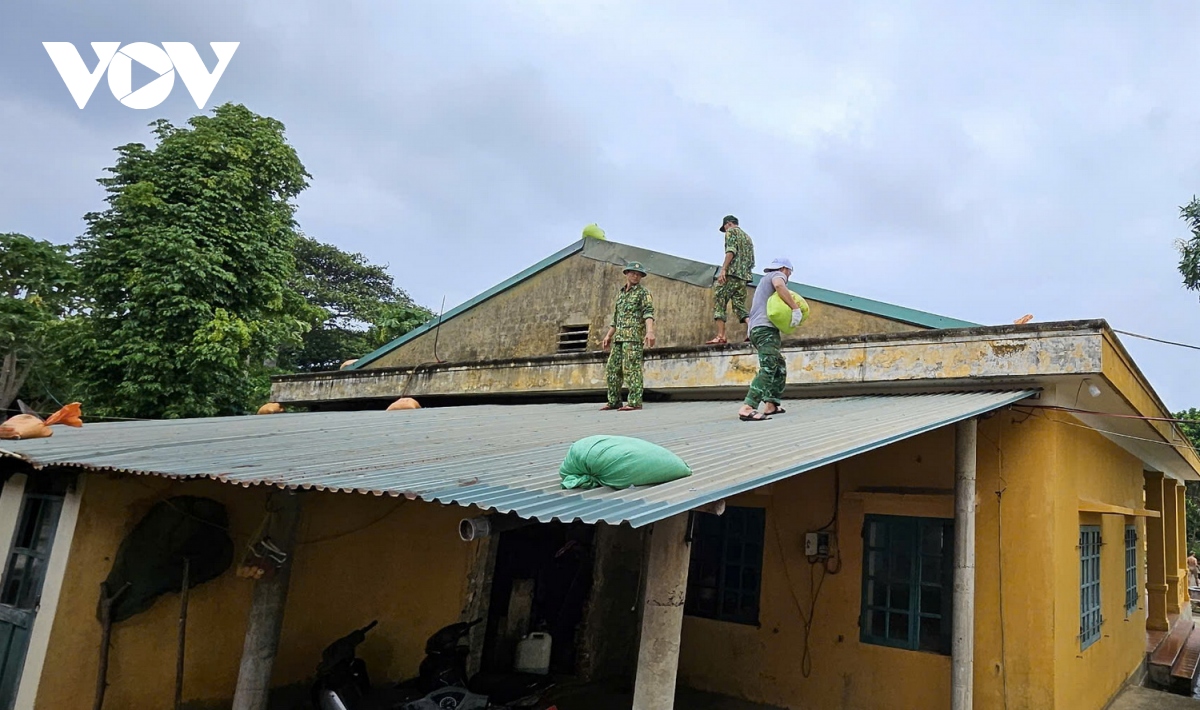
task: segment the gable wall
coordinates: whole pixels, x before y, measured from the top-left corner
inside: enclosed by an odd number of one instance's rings
[[[434,354],[434,329],[407,342],[363,368],[408,367],[436,361],[461,362],[543,356],[557,353],[558,334],[564,325],[590,325],[589,350],[597,350],[610,321],[618,290],[624,282],[621,266],[576,254],[441,324],[437,338],[437,358]],[[713,289],[650,274],[643,282],[656,303],[657,347],[696,346],[714,336]],[[844,308],[811,300],[811,321],[784,341],[855,334],[906,332],[923,328]],[[728,338],[733,343],[745,338],[745,327],[730,316]]]

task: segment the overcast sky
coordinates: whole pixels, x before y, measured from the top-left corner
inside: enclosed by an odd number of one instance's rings
[[[576,240],[584,224],[597,221],[612,239],[713,263],[721,258],[720,217],[732,211],[755,240],[760,262],[777,254],[791,256],[801,282],[987,324],[1007,323],[1029,312],[1039,321],[1102,317],[1118,328],[1200,345],[1200,300],[1181,287],[1173,241],[1188,235],[1178,209],[1200,191],[1200,7],[1193,2],[985,3],[612,0],[433,0],[402,2],[241,1],[92,3],[9,0],[0,11],[0,228],[66,244],[83,230],[82,214],[104,207],[97,183],[121,143],[149,140],[148,122],[163,116],[180,124],[199,111],[180,82],[162,105],[145,111],[123,107],[102,80],[84,111],[77,108],[40,42],[74,41],[90,68],[96,63],[89,41],[193,42],[211,69],[216,59],[207,41],[242,43],[206,107],[230,100],[281,120],[313,180],[299,200],[298,220],[307,234],[388,265],[397,283],[425,305],[451,307]],[[1123,339],[1169,407],[1200,406],[1200,351]]]

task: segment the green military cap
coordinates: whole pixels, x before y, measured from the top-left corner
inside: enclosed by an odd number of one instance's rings
[[[631,271],[638,272],[644,276],[648,275],[644,268],[639,262],[634,261],[632,262],[628,262],[622,273],[627,273]]]

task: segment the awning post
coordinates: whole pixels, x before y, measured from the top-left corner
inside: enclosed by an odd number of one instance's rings
[[[970,710],[973,706],[973,663],[974,641],[976,490],[977,458],[977,420],[973,418],[957,423],[955,431],[955,462],[954,579],[952,609],[952,710]]]
[[[672,710],[674,703],[684,605],[691,546],[686,539],[689,514],[683,513],[653,524],[650,535],[638,663],[632,710]]]
[[[291,573],[294,563],[294,544],[300,515],[299,494],[295,491],[275,491],[268,500],[268,506],[276,506],[274,523],[269,532],[273,544],[288,556],[274,575],[255,581],[238,679],[231,710],[263,710],[267,708],[273,664],[278,648]]]

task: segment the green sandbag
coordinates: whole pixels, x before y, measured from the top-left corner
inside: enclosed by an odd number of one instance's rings
[[[791,295],[802,313],[802,322],[794,328],[790,325],[792,311],[783,301],[778,292],[772,293],[767,302],[767,311],[768,319],[784,334],[789,334],[808,321],[810,312],[809,304],[797,292],[791,291]]]
[[[663,447],[637,438],[609,435],[594,435],[576,441],[570,448],[560,468],[563,488],[570,489],[606,486],[616,489],[662,483],[690,476],[692,472],[689,466],[677,455]]]

